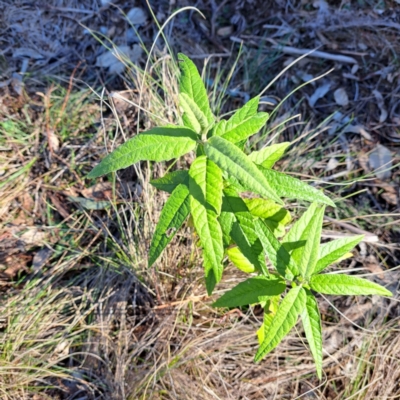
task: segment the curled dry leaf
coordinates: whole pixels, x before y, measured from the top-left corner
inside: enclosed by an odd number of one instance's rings
[[[349,132],[352,133],[356,133],[361,135],[366,139],[371,141],[372,139],[371,135],[367,132],[364,126],[360,125],[351,125],[351,124],[347,126],[346,127],[343,132],[345,133]]]
[[[347,94],[344,88],[340,88],[334,91],[334,98],[337,105],[346,107],[349,103],[349,99]]]
[[[385,106],[383,97],[381,93],[377,90],[373,90],[373,92],[372,92],[375,97],[377,101],[377,104],[379,108],[381,113],[379,118],[379,122],[382,123],[386,120],[388,116],[388,112]]]
[[[391,171],[392,165],[392,157],[391,153],[384,145],[378,144],[375,150],[370,153],[369,158],[369,164],[374,173],[377,178],[382,180],[390,178],[392,173]]]
[[[338,160],[335,157],[331,157],[325,169],[325,172],[328,172],[333,170],[336,169],[339,164]]]
[[[330,83],[325,83],[317,88],[313,94],[309,99],[309,105],[312,107],[314,107],[317,101],[321,98],[322,98],[329,92],[331,85]]]
[[[53,129],[48,129],[47,132],[47,137],[50,150],[51,151],[57,153],[59,150],[60,146],[60,142],[58,138]]]

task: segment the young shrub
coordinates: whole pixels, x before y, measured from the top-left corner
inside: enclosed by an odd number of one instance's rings
[[[322,338],[320,312],[313,292],[326,294],[361,295],[375,294],[391,296],[391,292],[376,284],[356,277],[339,274],[320,274],[325,268],[346,256],[352,248],[362,240],[362,236],[335,240],[321,245],[320,240],[325,205],[335,207],[334,203],[320,191],[299,180],[271,169],[291,143],[273,145],[247,155],[243,152],[241,144],[263,127],[268,120],[268,113],[258,111],[259,97],[253,98],[233,114],[230,119],[217,121],[210,108],[205,87],[193,62],[183,54],[178,54],[181,72],[179,101],[183,111],[182,126],[157,127],[137,135],[120,146],[105,158],[89,173],[88,178],[95,178],[127,167],[139,161],[168,161],[194,151],[197,156],[188,170],[174,171],[150,183],[157,188],[171,193],[162,211],[150,246],[148,263],[151,267],[190,214],[203,251],[203,262],[207,291],[210,295],[223,276],[223,260],[226,254],[231,262],[245,272],[259,274],[242,282],[214,302],[214,307],[236,307],[260,302],[265,311],[263,324],[258,333],[260,347],[255,357],[257,362],[275,348],[301,317],[308,343],[316,364],[318,377],[322,377]],[[285,226],[291,219],[280,198],[292,198],[313,202],[308,209],[285,235]],[[240,193],[246,191],[258,196],[251,199],[241,197]],[[266,257],[272,266],[267,268]]]

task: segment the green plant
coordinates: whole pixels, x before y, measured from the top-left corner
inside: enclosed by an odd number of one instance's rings
[[[246,155],[244,149],[246,140],[261,129],[268,120],[269,114],[258,111],[259,97],[253,98],[227,120],[216,120],[210,108],[206,91],[195,65],[181,53],[179,57],[181,71],[179,101],[183,111],[182,126],[157,127],[134,137],[116,149],[91,171],[88,177],[93,178],[122,169],[142,160],[155,161],[168,161],[193,151],[197,154],[189,170],[177,170],[151,182],[157,188],[170,193],[155,231],[149,251],[149,267],[153,264],[190,214],[202,247],[207,291],[211,294],[216,284],[221,280],[225,255],[242,271],[259,274],[237,285],[214,303],[214,307],[235,307],[258,303],[265,309],[263,325],[258,333],[260,346],[254,360],[259,360],[276,347],[301,317],[308,343],[316,364],[318,376],[322,377],[322,340],[320,315],[313,291],[325,294],[364,295],[372,294],[391,295],[385,288],[361,278],[339,274],[319,274],[327,267],[349,256],[349,251],[362,240],[362,236],[335,240],[321,245],[320,241],[325,205],[335,207],[334,203],[320,191],[296,179],[272,169],[276,161],[280,159],[290,143],[276,144]],[[287,233],[285,227],[291,220],[290,214],[283,206],[282,197],[313,202],[309,208]],[[241,197],[241,192],[251,192],[253,197]]]

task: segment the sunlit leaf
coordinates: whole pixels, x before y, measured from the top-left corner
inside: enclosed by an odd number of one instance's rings
[[[118,147],[101,161],[87,176],[87,178],[95,178],[130,166],[142,160],[157,161],[165,161],[177,158],[195,149],[197,137],[196,133],[189,129],[184,127],[159,127],[140,134],[134,137]]]

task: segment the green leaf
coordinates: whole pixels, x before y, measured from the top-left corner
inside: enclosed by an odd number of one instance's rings
[[[188,187],[189,177],[188,170],[178,170],[167,174],[161,178],[155,179],[150,181],[150,184],[156,188],[167,192],[172,193],[175,188],[180,184],[184,184]]]
[[[225,139],[233,143],[237,143],[246,139],[250,136],[258,132],[265,124],[269,117],[269,114],[261,112],[257,114],[257,110],[259,101],[259,97],[257,96],[246,103],[242,108],[238,109],[232,117],[228,120],[223,120],[218,123],[212,133],[217,136],[221,136]]]
[[[220,167],[220,168],[236,178],[249,190],[259,194],[265,197],[270,198],[278,203],[282,204],[281,200],[271,188],[264,176],[242,151],[233,144],[222,138],[214,135],[204,146],[206,155]]]
[[[359,236],[347,237],[338,239],[325,243],[320,246],[319,259],[315,268],[314,275],[320,272],[330,265],[337,262],[358,244],[362,241],[364,235],[357,235]]]
[[[285,226],[291,221],[291,217],[289,212],[281,206],[273,202],[274,201],[258,198],[251,199],[244,199],[245,202],[250,212],[253,216],[258,217],[264,219],[264,221],[272,231],[276,237],[284,236],[285,232]]]
[[[291,280],[299,274],[297,266],[291,257],[291,256],[276,238],[266,224],[261,220],[257,220],[255,223],[255,229],[261,243],[268,257],[271,262],[275,267],[279,274],[287,279]]]
[[[312,289],[322,294],[345,295],[373,295],[392,296],[392,293],[388,290],[380,285],[358,277],[341,274],[324,274],[320,275],[315,275],[311,277],[310,285]]]
[[[190,211],[189,202],[189,190],[187,186],[183,184],[179,184],[174,190],[168,199],[161,213],[160,218],[151,242],[149,253],[149,267],[153,264],[167,245],[172,239],[187,217]]]
[[[213,210],[218,216],[221,211],[223,183],[222,172],[214,162],[210,160],[205,156],[200,156],[195,159],[190,168],[189,175],[190,194],[194,197],[207,208]]]
[[[227,212],[233,214],[234,218],[230,226],[229,235],[238,246],[243,254],[253,265],[258,270],[268,276],[268,272],[263,253],[263,249],[255,231],[254,222],[254,218],[250,213],[245,203],[235,190],[231,188],[224,189],[224,194],[222,208],[223,212]]]
[[[238,221],[234,221],[231,232],[231,236],[233,240],[238,246],[242,253],[247,259],[255,268],[256,270],[261,272],[265,275],[269,275],[267,267],[265,263],[264,255],[262,246],[258,243],[256,241],[252,242],[248,235],[246,235],[246,231]],[[254,224],[253,229],[254,231]]]
[[[255,357],[256,362],[260,360],[277,346],[296,324],[299,314],[301,314],[304,309],[306,301],[306,294],[301,285],[290,290],[288,294],[284,298],[280,304],[276,313],[267,332],[265,332],[265,338],[258,351]]]
[[[267,300],[266,305],[264,308],[264,313],[263,322],[260,328],[257,332],[258,339],[260,346],[262,343],[265,339],[266,335],[278,309],[279,304],[280,300],[280,296],[274,296]]]
[[[273,276],[266,277],[262,276],[250,278],[245,281],[240,283],[222,296],[212,305],[215,307],[235,307],[258,303],[260,297],[267,296],[275,296],[281,294],[286,288],[285,282],[280,278]]]
[[[232,117],[228,120],[222,120],[217,123],[214,129],[213,135],[220,136],[234,129],[238,126],[245,121],[250,119],[257,114],[258,107],[259,101],[259,95],[250,100],[241,108],[236,111]]]
[[[131,166],[137,162],[145,160],[154,161],[165,161],[179,157],[195,149],[197,137],[196,133],[189,129],[184,127],[158,127],[137,135],[120,146],[107,156],[88,174],[87,178],[94,178]]]
[[[304,231],[301,238],[306,240],[305,246],[302,250],[301,258],[298,264],[300,273],[307,280],[313,273],[316,265],[319,258],[319,251],[322,227],[323,220],[325,208],[324,206],[317,209],[315,213],[307,227]]]
[[[238,247],[232,247],[227,250],[226,253],[230,261],[240,270],[246,273],[252,273],[256,270],[254,265],[246,258]]]
[[[302,253],[303,248],[306,243],[307,238],[303,235],[309,224],[315,214],[318,207],[318,203],[312,203],[307,210],[303,214],[295,223],[290,230],[284,237],[281,242],[283,246],[291,255],[295,262],[299,263]]]
[[[246,139],[252,135],[258,132],[265,124],[269,117],[269,113],[260,112],[255,115],[247,119],[243,120],[237,125],[230,123],[231,120],[228,120],[225,126],[225,131],[221,137],[228,141],[232,143],[238,143]],[[234,115],[232,118],[236,116]]]
[[[185,113],[187,119],[185,120],[186,124],[189,120],[189,126],[192,127],[195,132],[200,133],[205,131],[209,126],[209,124],[206,117],[195,102],[195,101],[191,99],[188,95],[184,93],[180,93],[179,96],[180,105],[183,109]]]
[[[258,167],[271,186],[276,192],[278,196],[293,199],[310,201],[311,202],[317,202],[329,205],[333,207],[336,207],[333,201],[326,196],[319,190],[305,183],[300,180],[279,172],[259,166]]]
[[[208,123],[207,125],[212,125],[214,118],[210,108],[206,90],[198,71],[195,65],[188,57],[179,52],[178,57],[181,73],[179,84],[179,92],[188,96],[196,104],[198,108],[204,115]]]
[[[221,227],[218,221],[218,213],[221,207],[222,189],[222,176],[219,171],[218,167],[204,156],[200,156],[192,164],[189,173],[190,208],[194,225],[199,236],[203,250],[205,271],[207,287],[210,295],[210,288],[214,286],[221,279],[223,270],[222,261],[224,253],[223,246],[223,237]],[[210,276],[211,269],[213,271]]]
[[[320,312],[319,311],[317,302],[314,296],[309,290],[303,289],[306,293],[306,305],[301,315],[302,322],[307,340],[316,365],[317,373],[320,380],[322,377],[322,362],[323,358],[322,349],[322,333]]]
[[[247,102],[243,107],[238,109],[232,116],[228,121],[224,119],[218,122],[215,126],[213,134],[217,136],[221,136],[238,127],[244,122],[252,118],[257,114],[258,104],[260,100],[260,96],[257,96]]]
[[[206,270],[205,279],[206,287],[208,295],[211,295],[216,285],[221,278],[218,279],[216,275],[216,273],[214,269],[208,269],[210,270]],[[219,274],[218,270],[217,273],[218,274]],[[221,273],[222,275],[222,270]]]
[[[226,212],[222,211],[218,219],[222,230],[223,236],[223,242],[226,247],[230,245],[232,241],[231,240],[230,234],[232,227],[233,223],[235,220],[235,218],[233,214],[229,212]]]
[[[255,151],[250,154],[249,157],[254,163],[268,169],[272,168],[275,163],[283,156],[286,150],[290,146],[291,142],[282,142],[284,143],[274,144],[264,148],[258,151]]]

